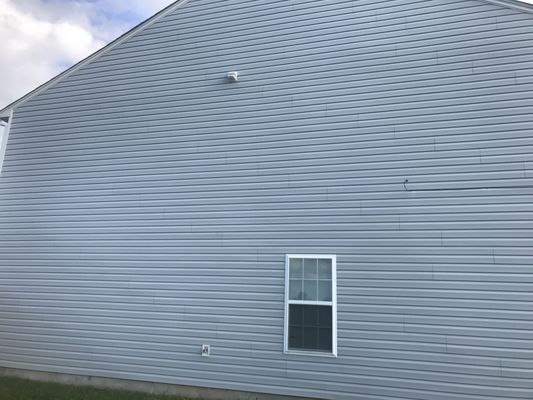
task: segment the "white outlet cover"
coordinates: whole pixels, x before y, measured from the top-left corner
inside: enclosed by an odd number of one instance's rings
[[[204,357],[209,357],[210,355],[210,345],[204,344],[201,347],[201,355]]]

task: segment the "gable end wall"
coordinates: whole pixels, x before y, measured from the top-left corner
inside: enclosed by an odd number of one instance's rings
[[[531,164],[533,117],[533,20],[530,14],[475,0],[312,1],[192,0],[21,105],[15,113],[0,183],[0,367],[334,399],[502,400],[532,398],[533,217]],[[337,254],[338,277],[338,358],[283,355],[284,256],[288,253]],[[229,84],[224,77],[231,70],[240,71],[239,83]],[[200,344],[211,344],[211,358],[200,357]]]

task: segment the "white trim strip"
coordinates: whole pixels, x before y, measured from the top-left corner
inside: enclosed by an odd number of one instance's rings
[[[287,254],[285,258],[285,290],[284,313],[284,335],[283,348],[284,354],[288,352],[288,340],[289,328],[288,319],[289,297],[289,282],[290,284],[289,277],[289,261],[292,256]]]
[[[337,358],[337,355],[330,352],[315,351],[295,350],[292,349],[285,352],[285,354],[291,355],[308,356],[317,357],[315,356],[326,357]]]
[[[308,305],[327,306],[332,306],[334,302],[330,301],[319,301],[299,300],[290,300],[289,298],[288,302],[289,304],[302,305]]]
[[[289,257],[290,258],[308,258],[325,259],[329,259],[336,260],[336,256],[335,255],[315,254],[287,254],[286,259],[287,261]]]
[[[13,119],[13,110],[11,110],[9,117],[8,122],[1,121],[4,128],[5,129],[1,138],[0,139],[0,175],[2,170],[2,169],[6,151],[9,134]]]

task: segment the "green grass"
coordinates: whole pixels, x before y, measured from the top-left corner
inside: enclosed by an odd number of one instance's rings
[[[160,395],[153,395],[141,393],[103,389],[98,389],[86,386],[76,386],[53,383],[45,383],[15,378],[0,377],[0,400],[187,400],[179,397]]]

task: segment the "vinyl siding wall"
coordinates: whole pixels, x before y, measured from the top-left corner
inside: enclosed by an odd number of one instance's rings
[[[533,15],[475,0],[310,1],[193,0],[16,109],[0,183],[0,366],[344,400],[373,399],[481,400],[533,398]],[[283,355],[284,258],[286,253],[337,254],[338,266],[338,358]],[[240,71],[239,83],[226,83],[227,71]],[[200,357],[200,344],[211,344],[211,358]]]

